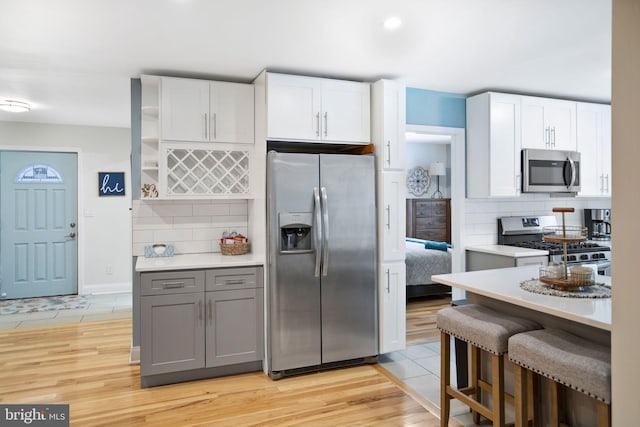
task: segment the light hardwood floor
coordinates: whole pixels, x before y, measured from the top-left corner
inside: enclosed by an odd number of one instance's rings
[[[426,297],[416,299],[412,299],[407,302],[406,311],[406,340],[407,346],[439,340],[439,332],[436,326],[436,315],[437,311],[451,305],[451,298],[449,295]]]
[[[438,426],[440,421],[422,406],[419,399],[411,398],[411,392],[378,365],[371,365],[335,370],[272,381],[261,372],[143,389],[139,385],[139,367],[127,364],[132,330],[130,319],[0,331],[0,404],[70,403],[71,426],[133,426],[142,425],[187,426],[204,425],[227,426],[343,426],[351,425],[382,426]]]

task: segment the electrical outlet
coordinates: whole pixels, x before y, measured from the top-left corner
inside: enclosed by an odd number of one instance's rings
[[[110,264],[109,263],[106,267],[106,274],[108,275],[112,275],[113,273],[113,266]]]

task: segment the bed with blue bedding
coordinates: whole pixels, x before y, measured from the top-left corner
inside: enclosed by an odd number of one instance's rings
[[[406,290],[407,298],[413,298],[422,296],[437,295],[449,293],[452,289],[448,286],[436,283],[431,280],[431,275],[451,273],[451,252],[450,245],[445,242],[436,242],[406,237],[406,255],[405,259],[406,269]]]

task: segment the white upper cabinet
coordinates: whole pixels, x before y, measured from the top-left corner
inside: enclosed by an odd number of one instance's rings
[[[578,102],[577,107],[577,148],[581,155],[580,169],[581,173],[581,190],[578,196],[596,196],[611,197],[611,109],[610,105]]]
[[[466,125],[467,139],[467,197],[513,197],[520,195],[521,183],[521,163],[520,159],[521,143],[521,125],[520,104],[521,96],[516,95],[488,92],[467,98],[467,121]]]
[[[209,82],[201,80],[162,77],[161,82],[161,115],[160,119],[162,140],[185,141],[203,142],[208,141],[209,88]]]
[[[352,82],[291,75],[267,73],[267,136],[269,140],[364,144],[370,143],[370,86],[366,83]]]
[[[167,141],[246,143],[252,144],[254,140],[254,98],[253,85],[236,83],[207,81],[203,80],[167,77],[163,77],[161,85],[161,139]]]
[[[522,96],[521,106],[522,110],[522,148],[553,149],[575,151],[577,146],[576,139],[576,102],[571,101],[527,96]]]
[[[254,140],[254,86],[249,84],[222,82],[210,82],[209,87],[210,91],[209,141],[229,143],[245,143],[252,144]]]
[[[372,85],[372,141],[375,145],[378,170],[405,170],[405,149],[406,145],[405,136],[406,114],[406,88],[402,84],[387,80],[380,80]]]

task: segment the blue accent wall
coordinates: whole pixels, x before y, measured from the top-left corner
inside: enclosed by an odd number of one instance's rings
[[[466,96],[461,94],[450,93],[406,87],[406,123],[414,125],[436,126],[462,128],[466,128]]]

